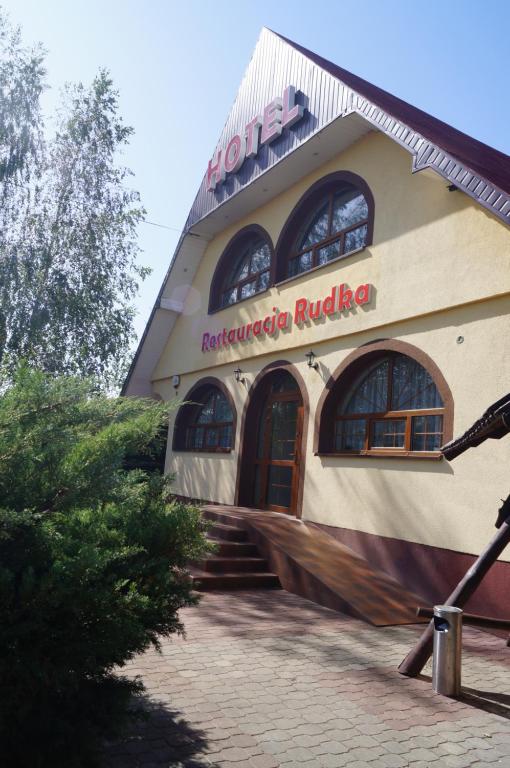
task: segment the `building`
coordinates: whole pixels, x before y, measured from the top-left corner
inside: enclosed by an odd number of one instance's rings
[[[510,158],[464,134],[269,30],[264,28],[206,172],[127,379],[124,394],[187,400],[170,422],[166,466],[176,476],[175,491],[184,497],[272,510],[313,522],[431,600],[443,598],[492,536],[499,500],[509,492],[510,441],[489,442],[448,464],[437,449],[471,424],[486,406],[509,390],[510,374]],[[474,607],[503,616],[509,610],[510,556],[508,552],[487,577]]]

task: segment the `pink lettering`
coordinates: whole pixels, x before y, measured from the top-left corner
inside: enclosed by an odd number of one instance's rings
[[[202,352],[208,351],[209,349],[209,343],[210,337],[209,333],[205,333],[203,334],[202,343]]]
[[[321,315],[321,300],[319,300],[315,302],[310,302],[309,309],[309,315],[310,319],[318,319]]]
[[[306,298],[301,298],[296,301],[294,315],[294,324],[300,324],[306,322],[308,318],[307,319],[308,302]]]
[[[323,313],[326,315],[330,315],[335,313],[336,309],[336,294],[337,290],[336,286],[332,288],[331,294],[326,297],[323,302]]]
[[[295,88],[292,86],[288,86],[284,91],[283,95],[282,120],[282,127],[290,127],[302,117],[304,113],[304,107],[300,105],[295,104]]]
[[[280,312],[278,316],[278,327],[281,331],[287,328],[289,317],[290,319],[290,314],[287,312]]]
[[[244,136],[235,135],[230,141],[225,152],[224,167],[226,173],[237,172],[240,168],[245,159],[246,147],[246,140]]]
[[[352,291],[347,288],[346,284],[342,284],[340,287],[338,299],[338,310],[343,311],[347,309],[352,309],[352,300],[353,296]]]
[[[218,150],[216,160],[210,160],[208,164],[207,177],[207,189],[211,190],[215,189],[216,185],[222,182],[225,177],[224,170],[222,166],[222,150]]]
[[[281,135],[282,127],[281,119],[282,115],[282,102],[281,98],[277,97],[270,102],[264,109],[261,136],[261,144],[265,144],[269,143],[279,136]]]
[[[364,284],[359,286],[356,290],[355,295],[355,301],[357,305],[362,305],[370,302],[371,298],[371,284]]]
[[[257,155],[259,147],[259,142],[260,130],[262,123],[260,117],[256,116],[246,125],[246,157],[251,158]]]

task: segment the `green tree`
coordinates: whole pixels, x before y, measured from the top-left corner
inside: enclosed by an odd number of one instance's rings
[[[52,138],[47,138],[39,100],[45,87],[44,52],[39,46],[31,51],[23,47],[19,31],[12,29],[4,15],[0,15],[0,375],[7,382],[20,359],[25,359],[45,371],[98,377],[104,386],[113,386],[122,378],[134,333],[132,301],[147,270],[138,266],[137,225],[145,216],[137,193],[126,186],[131,172],[117,163],[117,157],[134,131],[124,124],[119,114],[118,95],[107,72],[101,70],[90,86],[67,85]]]
[[[107,398],[88,381],[34,372],[25,367],[16,372],[14,382],[0,398],[0,726],[1,762],[5,768],[70,768],[94,765],[94,748],[100,735],[109,734],[126,713],[128,698],[140,691],[140,685],[121,677],[114,669],[152,644],[158,647],[158,637],[182,631],[177,610],[195,602],[185,563],[202,557],[207,547],[198,510],[170,500],[166,480],[161,475],[125,470],[127,456],[155,451],[161,425],[168,417],[168,408],[149,400]]]

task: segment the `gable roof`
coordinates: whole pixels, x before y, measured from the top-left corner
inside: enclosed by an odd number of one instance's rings
[[[283,36],[277,36],[326,71],[365,98],[440,147],[504,191],[510,194],[510,156],[503,153],[475,139],[403,100],[340,67]]]
[[[412,154],[412,172],[430,168],[506,223],[510,225],[510,157],[470,137],[445,123],[265,27],[261,33],[212,157],[269,102],[289,85],[293,85],[306,107],[304,118],[274,142],[261,146],[256,157],[247,158],[238,172],[230,175],[214,190],[209,189],[205,173],[122,389],[122,394],[151,395],[151,375],[183,306],[185,290],[190,286],[209,241],[228,224],[232,224],[328,160],[339,153],[370,130],[379,130]],[[321,148],[320,159],[315,158],[313,148]]]

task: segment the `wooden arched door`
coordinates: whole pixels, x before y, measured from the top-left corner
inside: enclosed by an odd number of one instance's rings
[[[252,458],[251,487],[251,506],[261,509],[267,509],[288,514],[296,514],[298,494],[303,422],[303,400],[297,383],[291,374],[283,370],[278,370],[268,376],[267,381],[261,383],[262,389],[254,406],[251,422],[254,428],[245,434],[245,440],[250,440],[252,444],[251,454]]]

